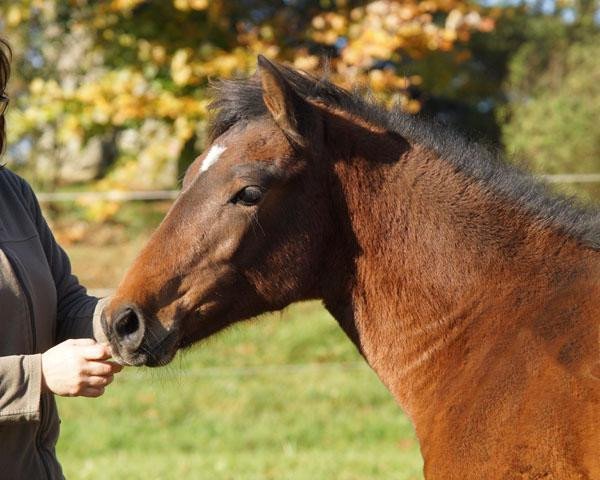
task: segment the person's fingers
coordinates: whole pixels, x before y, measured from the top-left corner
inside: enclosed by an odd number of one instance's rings
[[[79,396],[95,398],[101,396],[104,392],[104,387],[87,387],[82,390]]]
[[[109,375],[105,376],[92,376],[87,378],[86,382],[88,386],[93,388],[104,387],[108,386],[114,379],[113,375]]]
[[[111,370],[111,374],[115,374],[121,372],[124,367],[120,364],[113,361],[104,361],[100,363],[103,363],[110,366]]]
[[[95,345],[96,343],[95,339],[89,338],[80,338],[76,339],[69,339],[64,342],[67,344],[77,346],[84,346]]]
[[[81,346],[81,353],[83,357],[89,360],[102,360],[107,359],[111,357],[111,352],[109,346],[105,344],[96,344],[92,345]]]
[[[99,361],[87,361],[82,370],[82,374],[89,376],[104,376],[111,375],[120,371],[120,365],[113,362]]]
[[[118,373],[122,371],[124,367],[123,365],[113,361],[108,361],[104,363],[111,365],[113,374],[116,373]]]

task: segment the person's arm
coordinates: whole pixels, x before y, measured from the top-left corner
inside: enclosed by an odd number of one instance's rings
[[[106,386],[112,382],[114,374],[122,370],[121,366],[108,360],[111,356],[110,348],[106,345],[96,343],[93,339],[82,338],[67,340],[50,349],[43,354],[19,355],[0,357],[0,426],[10,423],[40,421],[40,400],[42,392],[49,392],[62,396],[98,397],[102,395]]]
[[[0,424],[21,422],[40,421],[40,394],[47,392],[63,396],[99,397],[106,386],[112,382],[113,375],[121,370],[122,366],[107,360],[111,357],[110,346],[97,343],[89,337],[93,337],[92,318],[98,327],[102,305],[106,302],[87,295],[85,290],[71,273],[69,258],[56,242],[42,215],[36,198],[28,184],[21,179],[22,192],[43,245],[57,290],[57,345],[42,354],[0,356]],[[99,333],[99,339],[104,339],[103,334]],[[79,338],[62,341],[70,337]]]
[[[40,417],[40,397],[42,389],[42,367],[41,354],[33,355],[17,355],[0,357],[0,424],[8,423],[34,421],[38,421]]]
[[[71,266],[68,256],[56,241],[42,214],[36,197],[31,188],[26,182],[22,181],[23,196],[26,200],[47,258],[57,291],[57,322],[56,343],[72,338],[95,338],[100,341],[105,340],[100,323],[101,312],[108,299],[99,300],[95,297],[88,295],[86,290],[71,271]]]

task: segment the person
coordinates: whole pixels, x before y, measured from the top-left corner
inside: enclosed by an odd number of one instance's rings
[[[93,340],[93,324],[98,325],[103,301],[88,295],[71,271],[69,259],[57,242],[43,217],[34,194],[28,183],[3,166],[0,173],[0,477],[13,480],[61,479],[63,475],[55,451],[59,430],[59,419],[53,395],[99,397],[122,367],[109,360],[111,353],[108,345]],[[5,113],[9,100],[5,92],[10,72],[11,47],[0,38],[0,153],[5,149]]]

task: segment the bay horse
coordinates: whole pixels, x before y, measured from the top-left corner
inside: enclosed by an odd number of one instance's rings
[[[257,74],[246,80],[221,82],[217,87],[208,149],[188,168],[180,195],[124,277],[101,322],[116,358],[124,364],[157,366],[169,363],[177,350],[209,336],[238,321],[306,299],[320,299],[413,422],[419,440],[427,479],[600,479],[600,213],[549,193],[549,189],[496,155],[438,125],[398,112],[391,112],[327,82],[259,57]]]

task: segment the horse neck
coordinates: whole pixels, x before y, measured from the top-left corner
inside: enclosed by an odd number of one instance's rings
[[[582,275],[583,263],[589,259],[571,239],[538,224],[524,212],[485,190],[480,184],[453,168],[451,164],[418,146],[409,148],[393,137],[386,137],[379,148],[367,141],[368,148],[334,160],[331,172],[338,237],[332,243],[336,249],[323,290],[326,306],[357,345],[369,363],[411,417],[431,417],[431,410],[465,368],[465,364],[475,358],[486,358],[486,338],[497,338],[507,342],[522,322],[535,321],[534,312],[543,309],[555,292]],[[563,298],[560,308],[570,308]]]

